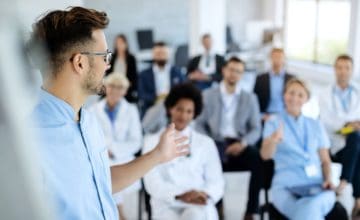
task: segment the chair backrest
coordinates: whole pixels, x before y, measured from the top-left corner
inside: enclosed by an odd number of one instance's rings
[[[189,58],[188,51],[188,45],[186,44],[182,44],[177,47],[174,57],[175,62],[175,66],[180,67],[186,67]]]
[[[153,38],[153,30],[151,29],[144,29],[142,30],[138,30],[136,31],[138,44],[140,50],[150,49],[152,48],[154,43]]]

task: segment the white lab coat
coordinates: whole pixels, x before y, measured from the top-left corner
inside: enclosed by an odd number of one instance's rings
[[[123,98],[120,102],[120,106],[116,116],[115,122],[113,127],[109,118],[105,110],[106,99],[102,100],[92,106],[90,109],[92,111],[96,114],[99,123],[102,127],[105,139],[105,143],[108,148],[114,155],[114,159],[109,159],[111,166],[122,164],[132,161],[136,157],[133,155],[140,150],[142,143],[142,132],[140,120],[138,110],[136,106],[129,103]],[[132,192],[136,190],[140,189],[140,182],[139,181],[120,192]],[[115,199],[119,204],[121,201],[120,194],[115,194]]]
[[[197,212],[185,210],[188,209],[196,209],[202,213],[206,220],[218,219],[215,204],[223,197],[224,191],[224,181],[220,159],[214,141],[208,137],[195,131],[188,126],[190,145],[190,156],[184,156],[164,164],[158,166],[145,175],[144,179],[145,187],[151,198],[152,211],[155,219],[175,219],[191,218],[189,219],[200,218],[191,215]],[[210,197],[206,206],[201,206],[188,204],[175,200],[175,196],[191,190],[200,190],[206,192]],[[143,153],[148,152],[154,148],[158,142],[161,132],[154,134],[145,136]],[[189,215],[181,216],[183,212],[188,212]]]
[[[324,125],[329,135],[331,142],[331,146],[330,150],[333,155],[345,147],[346,140],[343,135],[336,134],[336,132],[343,127],[345,123],[356,120],[360,120],[360,91],[358,86],[351,84],[353,88],[350,99],[349,111],[347,112],[343,110],[341,102],[337,95],[333,93],[334,85],[326,89],[322,96],[320,100],[320,118]]]

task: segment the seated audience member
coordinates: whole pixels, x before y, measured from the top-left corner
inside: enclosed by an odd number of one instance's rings
[[[127,102],[124,98],[129,87],[129,81],[123,74],[117,73],[112,73],[105,78],[104,82],[106,89],[106,97],[102,100],[94,105],[91,109],[96,115],[104,133],[106,147],[108,148],[109,157],[111,166],[127,163],[135,158],[134,154],[136,154],[140,149],[142,142],[142,133],[138,110],[136,106]],[[137,182],[123,191],[114,194],[114,199],[117,204],[121,220],[125,219],[124,212],[122,206],[123,203],[122,198],[125,193],[133,192],[140,189],[140,182]]]
[[[264,160],[273,159],[275,163],[275,173],[272,181],[271,192],[272,200],[273,204],[278,211],[291,220],[317,219],[316,220],[324,219],[334,206],[336,198],[331,181],[331,161],[328,150],[329,146],[329,140],[325,130],[320,122],[305,116],[301,112],[301,108],[305,102],[309,99],[310,93],[303,81],[293,78],[285,85],[284,95],[285,111],[272,116],[265,123],[263,134],[263,141],[261,151],[261,155]]]
[[[320,116],[330,137],[331,142],[331,146],[330,150],[333,156],[335,161],[342,163],[342,169],[341,182],[337,189],[337,193],[341,194],[345,186],[349,183],[351,183],[353,187],[353,194],[355,201],[353,212],[353,217],[360,217],[360,88],[351,82],[353,61],[351,57],[347,55],[341,55],[336,60],[334,65],[336,78],[336,83],[328,88],[325,94],[320,101]]]
[[[270,55],[271,63],[271,70],[265,73],[258,75],[255,82],[254,91],[258,98],[260,107],[260,111],[262,114],[262,120],[265,121],[268,119],[271,113],[277,113],[282,111],[284,107],[283,98],[283,90],[285,85],[287,81],[293,77],[292,75],[287,72],[284,66],[285,64],[285,55],[283,49],[277,48],[273,48]]]
[[[199,131],[212,137],[216,142],[223,165],[223,169],[227,171],[251,171],[251,178],[249,186],[249,194],[245,219],[253,219],[258,210],[258,199],[262,181],[261,180],[262,176],[261,172],[262,168],[262,163],[258,149],[254,147],[261,134],[261,124],[259,108],[256,96],[252,93],[247,92],[241,89],[238,85],[244,71],[244,62],[233,56],[227,61],[222,69],[223,79],[219,86],[210,88],[203,93],[204,99],[204,109],[202,113],[196,121],[196,127]]]
[[[138,93],[137,89],[138,83],[138,77],[136,61],[135,57],[130,53],[125,35],[121,34],[116,37],[115,42],[115,46],[114,53],[110,62],[110,68],[107,70],[106,75],[115,72],[120,73],[124,73],[130,82],[130,85],[128,89],[127,93],[125,97],[127,101],[133,103],[137,103],[138,97]]]
[[[202,43],[204,50],[203,54],[196,56],[189,61],[187,69],[188,69],[188,77],[197,87],[201,89],[205,89],[211,86],[214,81],[218,82],[221,81],[221,69],[224,63],[224,59],[221,55],[215,54],[212,50],[212,40],[210,34],[204,34],[202,38]]]
[[[190,147],[189,154],[169,163],[167,163],[154,169],[147,174],[144,179],[146,189],[151,196],[151,206],[154,219],[175,220],[179,219],[188,220],[215,220],[219,218],[214,204],[223,196],[224,190],[224,182],[219,158],[214,141],[208,137],[197,132],[189,125],[191,121],[199,115],[202,109],[202,97],[200,91],[191,84],[180,84],[172,88],[168,96],[165,101],[166,110],[170,121],[175,124],[176,129],[189,138],[189,143]],[[145,136],[145,141],[144,152],[146,153],[152,149],[160,138],[161,132],[156,134]]]
[[[170,90],[172,86],[173,86],[184,81],[184,77],[179,69],[176,68],[168,63],[169,53],[167,45],[163,42],[157,42],[152,49],[153,53],[153,65],[149,68],[141,72],[139,78],[139,101],[141,112],[141,116],[145,115],[146,110],[154,104],[164,99]]]

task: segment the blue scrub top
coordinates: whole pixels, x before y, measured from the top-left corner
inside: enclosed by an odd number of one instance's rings
[[[39,142],[38,146],[40,155],[43,181],[43,188],[49,198],[54,202],[57,212],[58,219],[67,220],[73,219],[90,220],[96,220],[100,219],[113,220],[118,219],[116,206],[112,198],[110,170],[108,160],[108,153],[105,147],[104,138],[101,129],[93,115],[82,108],[81,113],[80,122],[74,121],[75,113],[73,109],[69,104],[47,92],[42,90],[40,95],[40,99],[34,110],[32,117],[34,123],[35,131],[38,136]]]
[[[321,183],[323,180],[321,167],[321,163],[318,151],[322,148],[329,148],[330,142],[323,126],[320,121],[301,115],[297,119],[285,112],[283,112],[271,117],[265,124],[263,132],[263,139],[267,138],[275,132],[281,122],[283,125],[283,139],[277,146],[277,148],[273,158],[275,162],[275,172],[272,184],[272,187],[278,187],[282,188],[287,187],[302,185],[317,183]],[[318,175],[310,177],[305,173],[305,168],[310,165],[315,165],[319,171]]]

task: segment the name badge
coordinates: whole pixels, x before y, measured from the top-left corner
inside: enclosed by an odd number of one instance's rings
[[[306,174],[308,177],[312,177],[319,176],[320,172],[319,167],[314,164],[310,164],[306,166],[305,165],[305,170]]]

